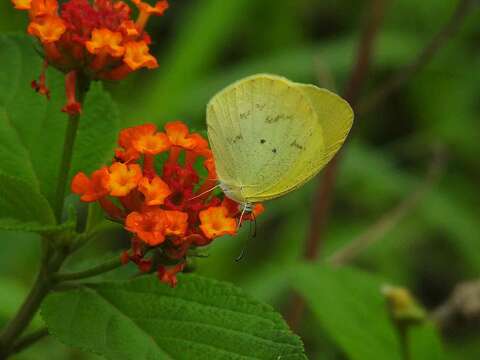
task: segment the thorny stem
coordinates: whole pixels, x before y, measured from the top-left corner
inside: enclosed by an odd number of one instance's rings
[[[357,55],[358,59],[344,95],[350,102],[355,111],[357,117],[365,114],[370,111],[409,80],[412,76],[425,67],[434,57],[438,52],[458,30],[471,9],[477,4],[475,0],[460,0],[455,11],[450,19],[433,39],[419,54],[411,63],[395,74],[375,91],[368,98],[357,105],[359,93],[368,68],[368,60],[370,55],[366,50],[372,44],[381,21],[380,17],[376,26],[371,25],[366,27]],[[311,226],[306,247],[307,259],[315,259],[318,255],[318,250],[322,241],[322,236],[324,232],[331,203],[331,198],[335,184],[336,174],[340,157],[337,155],[324,170],[324,178],[318,185],[314,200],[314,205],[312,209]],[[294,299],[288,321],[292,329],[297,329],[304,309],[303,299],[297,296]],[[373,5],[381,0],[371,0]],[[355,73],[365,71],[363,75]],[[383,8],[383,4],[379,5]]]
[[[351,75],[344,92],[344,96],[354,109],[359,95],[362,89],[370,67],[371,56],[375,40],[380,29],[384,16],[386,5],[386,0],[371,0],[370,6],[367,10],[370,15],[365,19],[365,23],[360,40],[355,63]],[[320,178],[314,196],[314,201],[311,211],[310,228],[307,236],[304,256],[308,260],[313,260],[317,258],[323,235],[331,202],[331,196],[335,181],[339,158],[337,155],[324,170],[323,179]],[[299,325],[305,306],[303,299],[299,296],[295,295],[288,319],[290,327],[295,330]]]

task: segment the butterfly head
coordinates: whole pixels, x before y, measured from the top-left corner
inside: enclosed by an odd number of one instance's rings
[[[222,190],[227,197],[236,202],[240,204],[244,204],[248,202],[243,195],[242,191],[243,187],[241,186],[220,181],[219,185]]]

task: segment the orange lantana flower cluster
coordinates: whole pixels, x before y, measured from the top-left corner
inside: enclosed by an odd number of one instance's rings
[[[16,9],[28,11],[30,19],[28,33],[38,38],[42,45],[46,65],[50,64],[62,71],[71,75],[67,79],[67,90],[68,102],[63,110],[68,113],[75,114],[81,110],[81,106],[75,99],[75,83],[76,77],[81,75],[90,79],[117,80],[121,79],[131,72],[141,68],[147,68],[152,69],[158,67],[157,60],[150,54],[149,47],[151,41],[149,36],[144,30],[150,15],[162,15],[168,7],[167,0],[159,0],[152,6],[140,0],[132,0],[138,9],[138,16],[134,21],[130,6],[123,1],[115,0],[70,0],[63,2],[60,7],[57,0],[11,0]],[[49,97],[49,91],[46,85],[44,72],[37,81],[33,81],[32,85],[37,91]]]
[[[132,233],[131,249],[122,256],[123,262],[134,261],[142,271],[156,270],[160,280],[174,286],[176,282],[175,274],[184,268],[189,250],[206,245],[219,236],[236,233],[239,221],[250,221],[264,209],[257,203],[253,212],[241,215],[241,206],[226,197],[214,195],[212,191],[216,186],[216,175],[212,153],[206,140],[199,133],[190,133],[186,125],[178,120],[165,125],[165,132],[160,132],[154,124],[147,124],[125,129],[120,132],[117,149],[112,164],[95,171],[89,176],[79,172],[72,181],[72,191],[81,196],[81,200],[87,202],[98,201],[110,218],[123,224],[126,230]],[[203,166],[207,178],[202,182],[195,166]],[[168,156],[162,163],[161,159],[166,152]]]

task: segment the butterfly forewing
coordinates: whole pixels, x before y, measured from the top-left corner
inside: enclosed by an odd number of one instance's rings
[[[207,116],[208,132],[220,181],[229,185],[242,187],[242,194],[246,202],[253,202],[265,200],[279,196],[298,187],[319,171],[333,155],[342,143],[351,125],[351,118],[346,122],[349,106],[338,96],[325,90],[294,83],[284,78],[272,75],[259,74],[243,79],[224,89],[211,100],[207,108]],[[345,115],[336,116],[339,110]]]

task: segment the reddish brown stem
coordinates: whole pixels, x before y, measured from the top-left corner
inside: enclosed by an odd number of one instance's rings
[[[369,69],[371,56],[375,39],[382,21],[385,8],[385,1],[379,0],[372,0],[370,12],[372,16],[366,23],[357,53],[357,60],[344,92],[344,96],[354,109],[357,116],[368,112],[394,92],[431,61],[436,53],[445,45],[448,39],[458,31],[464,19],[478,3],[473,0],[460,0],[455,11],[450,19],[411,63],[395,74],[375,91],[366,100],[359,104],[359,97]],[[323,236],[329,212],[333,190],[335,183],[336,173],[340,159],[338,154],[331,162],[324,171],[324,177],[318,184],[311,213],[311,224],[306,245],[305,258],[311,260],[316,259],[323,240]],[[297,329],[301,320],[305,305],[302,298],[296,296],[293,301],[288,321],[292,329]]]
[[[361,36],[354,65],[352,71],[351,75],[344,91],[344,96],[354,109],[368,73],[370,66],[374,43],[382,23],[386,6],[386,0],[372,0],[369,7],[367,9],[368,15],[365,20],[365,24]],[[307,236],[304,257],[308,260],[313,260],[317,258],[322,244],[324,232],[329,213],[333,189],[334,188],[339,160],[338,154],[326,168],[323,173],[323,178],[319,178],[319,182],[314,195],[314,202],[311,211],[310,229]],[[305,306],[303,299],[297,295],[295,295],[290,313],[288,317],[288,321],[292,329],[298,329]]]
[[[344,97],[351,105],[355,110],[356,104],[369,71],[374,44],[374,42],[378,33],[383,19],[386,5],[385,0],[372,0],[367,12],[372,15],[367,17],[364,29],[361,36],[355,63],[349,80],[344,91]],[[311,260],[317,257],[323,238],[323,234],[330,206],[332,192],[335,182],[339,159],[337,155],[325,169],[323,173],[323,177],[319,182],[315,194],[311,214],[310,227],[306,244],[305,258]]]

